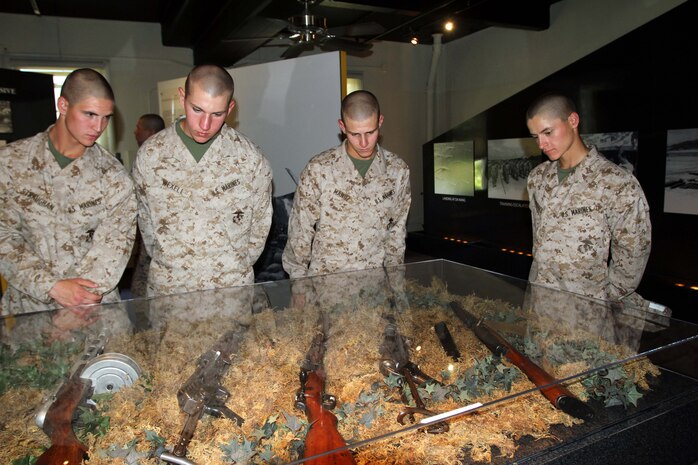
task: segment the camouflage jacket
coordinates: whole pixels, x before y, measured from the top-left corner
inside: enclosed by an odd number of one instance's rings
[[[271,194],[272,173],[269,163],[258,147],[243,135],[225,125],[201,160],[197,163],[178,135],[173,125],[149,138],[138,151],[133,173],[139,205],[139,225],[145,247],[151,258],[148,280],[148,295],[160,295],[253,283],[253,265],[263,250],[270,226],[272,213]]]
[[[411,200],[410,192],[409,169],[404,161],[394,154],[378,146],[375,158],[365,176],[361,177],[342,144],[313,157],[302,172],[299,185],[294,196],[294,203],[289,223],[289,236],[283,255],[283,266],[291,278],[400,264],[404,261],[406,222]]]
[[[91,280],[101,285],[95,290],[104,294],[103,303],[119,300],[117,286],[129,258],[135,236],[136,202],[132,181],[127,172],[115,157],[97,144],[87,149],[83,155],[61,169],[48,147],[48,130],[32,137],[18,141],[0,149],[0,156],[3,162],[0,168],[0,201],[3,206],[0,212],[0,272],[9,283],[8,291],[3,297],[3,313],[15,314],[61,307],[47,295],[57,280],[80,277]]]
[[[533,227],[533,262],[529,277],[529,281],[596,298],[618,300],[634,292],[640,281],[649,257],[651,242],[651,228],[648,205],[641,187],[634,176],[606,159],[593,146],[589,153],[568,177],[558,183],[558,162],[545,162],[533,169],[527,178]]]

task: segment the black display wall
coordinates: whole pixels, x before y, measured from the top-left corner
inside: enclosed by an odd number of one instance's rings
[[[8,143],[31,136],[44,130],[55,121],[56,116],[55,111],[53,79],[51,75],[18,71],[9,69],[0,69],[0,139]]]
[[[424,145],[424,232],[409,236],[411,247],[449,258],[525,278],[530,265],[531,233],[530,213],[527,200],[501,200],[488,198],[487,189],[476,191],[470,196],[436,194],[434,190],[434,144],[459,141],[472,141],[472,155],[475,161],[488,159],[488,141],[530,137],[525,122],[525,109],[536,96],[548,91],[562,91],[577,101],[583,134],[596,133],[636,132],[635,173],[643,188],[650,204],[653,229],[652,253],[640,290],[645,296],[675,307],[698,309],[698,291],[689,288],[698,285],[698,215],[664,213],[664,201],[667,130],[698,128],[698,53],[694,32],[698,9],[698,1],[690,0],[671,11],[476,116]],[[591,24],[588,34],[595,33]]]

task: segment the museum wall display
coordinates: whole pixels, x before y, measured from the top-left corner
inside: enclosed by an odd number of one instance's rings
[[[694,319],[690,309],[698,300],[698,278],[698,253],[693,232],[698,228],[698,135],[698,120],[694,108],[698,103],[697,70],[684,64],[695,60],[697,54],[693,38],[693,21],[698,11],[697,2],[687,2],[457,126],[423,145],[425,223],[423,233],[413,235],[422,252],[450,259],[473,259],[466,263],[525,277],[531,251],[531,220],[525,185],[529,171],[545,159],[527,131],[525,116],[526,108],[539,95],[552,91],[565,93],[575,100],[581,119],[580,131],[586,143],[595,145],[605,156],[632,171],[639,180],[649,203],[653,229],[651,255],[639,292],[649,298],[658,300],[683,312],[684,317]],[[477,261],[484,252],[472,246],[525,256],[517,258],[488,257]],[[439,242],[456,240],[469,244],[470,251],[463,251]],[[497,268],[498,259],[505,263]]]
[[[624,463],[634,452],[642,454],[634,463],[687,463],[698,458],[681,431],[695,431],[698,405],[697,359],[698,326],[671,318],[668,311],[623,307],[541,287],[510,277],[442,259],[399,266],[236,287],[7,317],[0,321],[0,463],[59,463],[70,454],[91,464],[129,463],[264,464],[331,463],[378,464],[592,463],[590,457],[603,457],[603,464]],[[646,442],[642,448],[633,444],[633,437]],[[658,433],[665,427],[671,438]]]
[[[56,110],[54,102],[54,87],[52,77],[48,75],[0,68],[0,144],[7,144],[45,130],[56,118]]]

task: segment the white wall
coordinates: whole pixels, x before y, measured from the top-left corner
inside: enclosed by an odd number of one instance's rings
[[[445,44],[439,70],[438,108],[435,134],[440,134],[585,56],[684,2],[684,0],[563,0],[552,5],[550,27],[544,31],[529,31],[499,28],[489,28],[456,41]],[[523,122],[523,110],[520,116]]]
[[[384,123],[381,130],[381,146],[399,155],[410,167],[412,198],[412,205],[408,219],[408,231],[423,230],[422,169],[422,144],[426,141],[425,104],[426,87],[430,60],[430,47],[416,47],[412,45],[392,42],[380,42],[373,45],[371,56],[365,58],[347,57],[347,72],[361,74],[363,78],[364,88],[374,93],[378,98],[384,118]]]
[[[339,144],[337,119],[340,112],[341,96],[340,52],[330,52],[227,69],[235,81],[235,107],[225,122],[247,136],[259,146],[269,161],[273,172],[273,195],[279,196],[294,192],[302,171],[311,157]],[[157,83],[162,100],[160,113],[169,125],[185,112],[179,101],[178,89],[184,87],[186,76]]]
[[[36,66],[50,65],[57,66],[102,66],[106,68],[109,80],[115,92],[117,109],[112,123],[115,137],[114,152],[120,152],[127,164],[135,154],[137,147],[133,133],[137,119],[143,113],[158,112],[157,82],[187,74],[193,65],[192,49],[161,46],[160,25],[151,23],[77,19],[0,13],[0,67],[12,68],[29,65]]]
[[[423,230],[422,171],[422,144],[426,141],[425,110],[425,93],[431,56],[431,47],[391,42],[378,42],[373,45],[371,56],[361,58],[347,55],[347,72],[352,75],[360,75],[363,79],[364,89],[373,92],[379,100],[385,119],[381,132],[381,146],[399,155],[409,165],[411,173],[412,206],[408,220],[408,231]],[[262,47],[236,64],[236,67],[279,60],[284,47]],[[339,135],[339,129],[335,126],[332,135]],[[318,54],[319,49],[301,55]],[[339,119],[339,111],[334,119]]]

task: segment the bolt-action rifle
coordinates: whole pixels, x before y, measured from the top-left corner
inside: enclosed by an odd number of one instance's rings
[[[585,420],[590,420],[594,414],[592,409],[559,383],[547,372],[513,347],[509,342],[482,319],[478,319],[456,302],[450,302],[450,306],[455,314],[478,338],[496,356],[500,357],[504,356],[515,365],[539,388],[541,393],[557,408],[574,417]]]
[[[164,452],[160,455],[160,459],[174,464],[190,464],[193,463],[184,458],[198,423],[204,413],[217,417],[227,416],[239,426],[243,424],[244,420],[224,404],[231,394],[222,386],[221,381],[231,364],[233,358],[238,352],[245,328],[241,326],[239,330],[226,332],[212,348],[202,354],[197,361],[197,367],[194,372],[178,391],[177,397],[180,408],[187,417],[178,442],[174,448],[173,453]]]
[[[325,455],[305,462],[315,465],[352,465],[356,463],[350,451],[346,449],[347,444],[337,429],[337,419],[331,411],[336,405],[336,398],[324,392],[325,382],[324,360],[329,323],[327,315],[322,312],[318,325],[318,331],[312,340],[310,348],[301,364],[299,376],[300,380],[300,388],[295,396],[295,406],[306,413],[310,427],[305,439],[304,457],[311,457],[345,447],[341,451]]]

